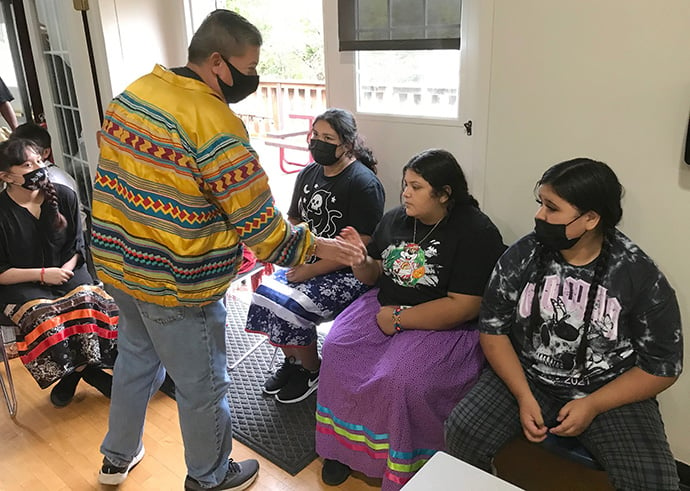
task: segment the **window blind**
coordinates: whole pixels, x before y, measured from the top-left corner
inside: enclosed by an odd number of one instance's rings
[[[339,51],[460,49],[460,37],[461,0],[338,0]]]

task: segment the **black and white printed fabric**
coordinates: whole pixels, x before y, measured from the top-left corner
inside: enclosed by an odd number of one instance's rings
[[[385,198],[383,186],[374,173],[359,161],[354,161],[339,174],[331,177],[325,176],[323,165],[311,164],[301,171],[296,179],[293,198],[288,215],[307,223],[314,234],[320,237],[334,238],[346,225],[353,226],[361,235],[371,235],[381,217]]]
[[[590,325],[587,331],[587,348],[584,368],[576,363],[576,354],[584,331],[583,320],[596,262],[583,266],[574,266],[566,262],[558,252],[547,251],[539,295],[541,317],[535,328],[530,328],[530,312],[538,273],[537,242],[532,232],[511,246],[500,259],[492,275],[480,312],[480,329],[483,333],[509,335],[528,378],[542,384],[557,397],[578,398],[591,393],[634,366],[656,376],[675,376],[681,373],[683,343],[679,309],[675,293],[654,262],[636,245],[620,231],[615,229],[609,249],[610,256],[596,295]]]
[[[497,260],[505,249],[500,233],[488,216],[473,206],[468,205],[456,207],[436,225],[425,225],[406,214],[404,207],[395,208],[384,215],[368,246],[369,255],[375,259],[382,259],[383,273],[379,281],[380,290],[378,298],[381,305],[416,305],[446,296],[449,292],[477,296],[483,295],[487,280]]]

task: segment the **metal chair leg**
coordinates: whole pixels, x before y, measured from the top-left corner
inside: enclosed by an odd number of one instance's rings
[[[241,357],[236,360],[229,368],[228,370],[231,371],[233,370],[240,364],[250,355],[260,347],[267,339],[266,337],[262,337],[262,339],[253,345],[250,349],[243,353]]]
[[[7,379],[7,383],[6,384],[5,379],[0,373],[0,383],[10,416],[14,418],[17,412],[17,401],[16,394],[11,372],[8,356],[5,348],[4,335],[0,327],[0,354],[2,357],[5,367],[5,371]]]
[[[274,351],[270,362],[267,369],[267,373],[273,373],[276,359],[278,351],[278,347],[274,347]]]

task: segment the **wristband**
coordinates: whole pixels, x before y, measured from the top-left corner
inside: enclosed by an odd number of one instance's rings
[[[402,332],[404,329],[401,324],[400,314],[407,307],[403,306],[399,306],[394,309],[392,316],[393,320],[393,325],[396,332],[397,333]]]
[[[41,269],[40,276],[40,282],[41,284],[45,284],[44,280],[45,268],[46,267],[42,267]]]

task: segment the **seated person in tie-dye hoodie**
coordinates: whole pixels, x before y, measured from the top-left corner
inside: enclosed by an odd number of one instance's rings
[[[610,166],[584,157],[556,164],[545,172],[536,186],[538,209],[535,218],[535,231],[517,241],[499,260],[484,297],[480,317],[481,345],[491,366],[451,414],[446,423],[446,438],[450,453],[475,466],[488,470],[493,457],[503,444],[521,431],[530,442],[541,442],[550,434],[577,438],[604,467],[615,489],[678,490],[679,482],[675,463],[668,444],[655,396],[673,384],[681,372],[683,344],[679,308],[674,291],[651,259],[616,227],[622,216],[621,199],[622,187]]]

